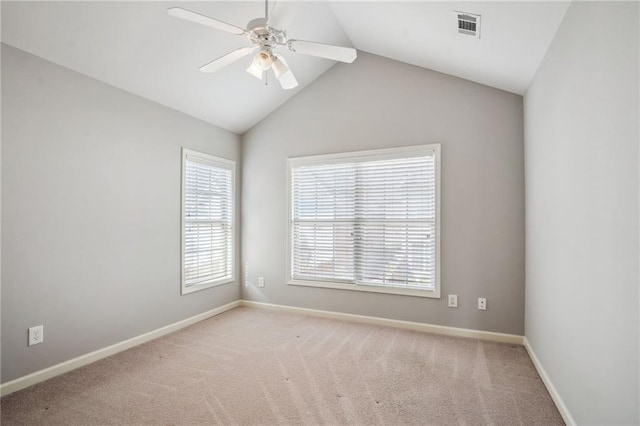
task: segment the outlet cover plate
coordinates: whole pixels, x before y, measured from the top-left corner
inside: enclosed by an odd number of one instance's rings
[[[478,309],[481,310],[486,310],[487,308],[486,298],[478,298]]]
[[[448,297],[448,307],[457,308],[458,306],[458,302],[457,295],[453,294],[449,294]]]
[[[31,346],[37,344],[43,343],[43,325],[39,325],[39,326],[32,327],[28,329],[28,346]]]

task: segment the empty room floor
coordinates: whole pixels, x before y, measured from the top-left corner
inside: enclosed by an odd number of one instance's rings
[[[3,425],[24,424],[28,425],[153,424],[305,425],[310,424],[342,425],[459,424],[564,424],[523,346],[452,337],[406,330],[241,307],[5,397],[1,400],[1,421]]]

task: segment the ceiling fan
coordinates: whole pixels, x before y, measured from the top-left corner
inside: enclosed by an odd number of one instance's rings
[[[269,69],[273,70],[276,77],[283,89],[292,89],[299,85],[296,79],[283,56],[274,50],[285,45],[292,52],[344,62],[351,63],[357,58],[356,49],[287,38],[286,30],[279,30],[269,26],[268,15],[268,0],[265,0],[265,17],[251,20],[248,24],[246,29],[181,8],[175,7],[167,9],[170,15],[234,34],[247,37],[252,46],[239,48],[200,67],[200,71],[210,73],[214,72],[240,59],[257,51],[247,72],[261,80],[265,78],[265,74]]]

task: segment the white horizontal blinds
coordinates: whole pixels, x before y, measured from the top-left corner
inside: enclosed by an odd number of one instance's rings
[[[354,248],[353,243],[355,171],[352,164],[338,164],[292,168],[292,263],[292,277],[298,279],[327,281],[350,282],[354,281]]]
[[[396,286],[434,290],[436,281],[435,224],[436,198],[435,159],[433,155],[417,157],[365,162],[356,164],[357,174],[356,197],[355,201],[357,221],[355,255],[358,284],[371,285]]]
[[[187,288],[205,283],[230,279],[232,275],[232,170],[224,165],[215,165],[208,161],[188,156],[185,161],[184,180],[184,283]]]
[[[436,251],[435,238],[436,186],[435,155],[422,153],[418,156],[375,160],[352,157],[339,164],[311,164],[292,167],[292,272],[292,278],[297,279],[347,282],[364,285],[405,287],[434,290],[436,283]]]

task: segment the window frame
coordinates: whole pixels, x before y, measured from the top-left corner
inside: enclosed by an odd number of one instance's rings
[[[227,284],[232,283],[236,281],[236,161],[230,160],[205,153],[189,149],[182,147],[181,175],[181,263],[180,267],[181,271],[181,295],[190,294],[202,290]],[[198,285],[186,286],[185,273],[185,235],[186,227],[185,208],[186,194],[185,190],[186,174],[186,163],[188,159],[195,159],[199,162],[211,165],[211,166],[229,170],[231,173],[231,223],[231,276],[228,278],[217,279],[204,282]]]
[[[329,154],[287,158],[287,213],[286,264],[287,284],[297,286],[328,288],[368,292],[403,295],[431,298],[441,298],[441,145],[436,143],[412,146]],[[292,169],[299,166],[310,165],[324,165],[344,163],[353,160],[360,162],[372,161],[410,157],[418,157],[426,154],[435,156],[435,252],[435,278],[434,289],[423,289],[368,285],[363,285],[334,281],[316,281],[297,279],[292,278],[292,246],[293,242],[292,193]]]

